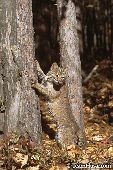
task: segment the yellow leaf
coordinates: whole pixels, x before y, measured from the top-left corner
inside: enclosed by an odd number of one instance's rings
[[[14,156],[16,157],[13,157],[13,159],[16,163],[21,165],[21,169],[25,164],[26,166],[28,159],[28,155],[20,154],[22,153],[18,153]]]
[[[39,165],[35,166],[31,167],[31,166],[26,170],[39,170]]]

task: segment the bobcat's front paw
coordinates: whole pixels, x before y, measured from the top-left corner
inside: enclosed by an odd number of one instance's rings
[[[32,78],[31,81],[31,87],[35,87],[34,86],[37,82],[38,81],[34,78]]]

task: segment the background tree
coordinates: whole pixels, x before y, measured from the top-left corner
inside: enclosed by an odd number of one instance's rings
[[[19,1],[11,0],[9,1],[1,1],[0,12],[0,27],[1,39],[0,43],[1,48],[0,53],[0,65],[1,75],[0,90],[2,98],[3,98],[5,106],[4,119],[4,129],[2,129],[5,134],[9,132],[19,132],[19,135],[23,133],[28,132],[31,137],[37,142],[41,142],[41,119],[39,109],[38,100],[36,95],[34,91],[31,87],[31,78],[36,77],[36,74],[34,68],[34,61],[33,34],[32,11],[32,0],[21,0]],[[2,118],[0,114],[0,119]]]
[[[78,125],[80,129],[81,133],[79,137],[81,142],[86,143],[85,139],[84,126],[83,110],[82,91],[81,72],[81,67],[79,51],[79,38],[77,32],[78,25],[81,24],[77,21],[76,12],[81,11],[77,9],[79,8],[76,3],[75,3],[71,0],[65,1],[57,0],[58,13],[60,25],[59,23],[59,33],[60,45],[61,63],[64,69],[65,67],[67,75],[66,80],[66,86],[68,93],[69,104],[71,108],[71,111],[74,117],[75,121]]]

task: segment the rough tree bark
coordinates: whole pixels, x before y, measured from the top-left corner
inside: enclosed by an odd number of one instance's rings
[[[3,133],[3,129],[4,123],[3,125],[4,119],[4,101],[3,103],[4,99],[3,88],[3,84],[2,73],[3,75],[2,71],[1,58],[0,56],[0,135],[4,134]],[[0,137],[1,139],[2,137],[3,136]]]
[[[73,114],[74,118],[80,129],[82,137],[82,141],[84,144],[84,146],[86,142],[85,137],[84,127],[83,108],[82,93],[81,74],[81,67],[79,51],[79,40],[78,36],[77,31],[78,26],[77,25],[78,23],[76,17],[76,7],[74,1],[72,0],[64,1],[66,0],[57,0],[57,4],[59,20],[59,39],[60,45],[61,63],[63,68],[66,68],[67,77],[66,78],[66,87],[68,91],[69,105],[70,103],[71,113]]]
[[[1,1],[0,8],[0,29],[1,37],[0,46],[1,46],[0,53],[0,63],[1,69],[3,73],[1,78],[0,78],[3,83],[3,90],[5,106],[6,107],[4,116],[5,120],[4,133],[6,134],[9,132],[17,132],[21,134],[28,132],[32,139],[39,143],[40,143],[41,139],[41,131],[42,133],[41,124],[41,118],[39,110],[38,99],[34,91],[31,87],[31,78],[36,77],[34,66],[34,60],[33,39],[33,35],[32,12],[32,0],[18,0],[20,1],[11,0],[9,1]],[[2,84],[0,83],[1,89],[0,87],[0,92],[2,92]]]

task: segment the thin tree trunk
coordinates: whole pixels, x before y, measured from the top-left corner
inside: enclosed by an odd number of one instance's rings
[[[3,72],[2,74],[3,68],[2,70],[2,66],[1,62],[2,64],[1,58],[0,56],[0,140],[3,136],[1,135],[3,135],[3,131],[4,121],[4,100],[3,87],[3,81],[2,76]],[[1,57],[1,53],[0,55]]]
[[[58,13],[60,21],[59,31],[60,49],[61,59],[61,63],[64,68],[66,68],[67,77],[66,82],[66,86],[68,93],[69,102],[71,109],[72,115],[73,113],[74,118],[80,129],[82,137],[82,141],[84,144],[84,146],[86,142],[85,139],[84,126],[83,107],[82,92],[81,73],[81,67],[79,51],[79,40],[77,32],[77,26],[76,11],[76,7],[72,0],[68,0],[68,1],[65,7],[65,11],[61,10],[64,8],[63,5],[63,1],[59,0],[57,0]],[[61,13],[64,12],[64,14]],[[62,15],[63,17],[63,18],[61,17]]]
[[[42,133],[41,124],[41,118],[39,110],[38,100],[34,90],[31,87],[31,78],[36,77],[34,66],[34,57],[33,40],[33,36],[32,13],[32,0],[20,0],[18,1],[12,0],[8,1],[1,1],[1,10],[0,20],[1,20],[0,24],[1,30],[0,29],[1,35],[1,51],[3,74],[2,78],[3,82],[4,93],[6,110],[5,111],[5,127],[4,131],[6,135],[9,132],[17,132],[21,134],[28,132],[32,139],[39,143],[40,143],[41,139],[41,131]]]

